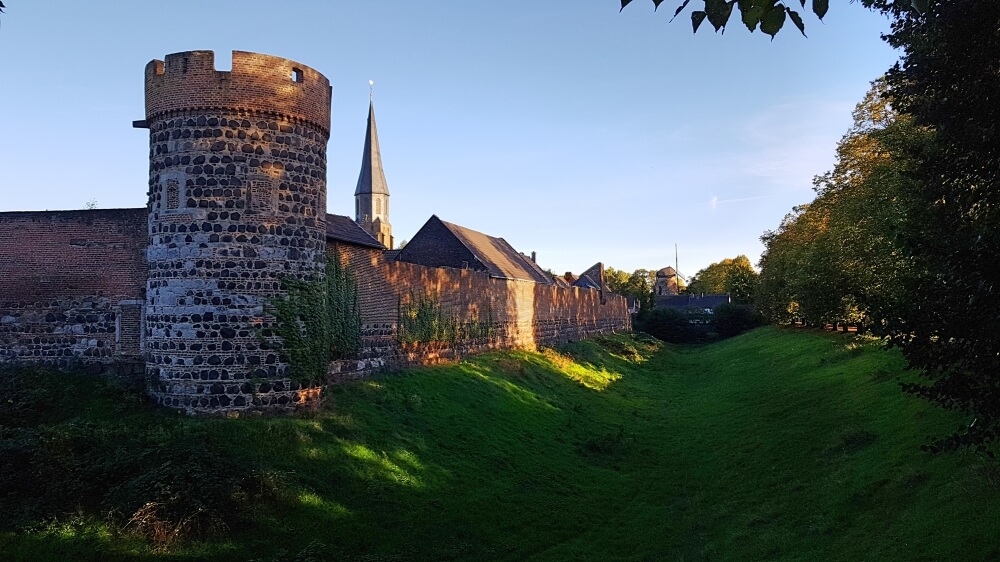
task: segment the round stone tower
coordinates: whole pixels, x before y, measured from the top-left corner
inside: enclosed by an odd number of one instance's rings
[[[231,71],[216,71],[212,51],[189,51],[149,62],[145,70],[146,119],[135,124],[149,129],[150,144],[148,277],[144,340],[152,394],[165,406],[200,412],[255,408],[290,408],[310,394],[286,377],[287,368],[278,353],[261,345],[258,333],[271,319],[264,310],[268,299],[280,294],[283,277],[306,278],[321,272],[325,249],[326,205],[326,147],[329,136],[331,89],[328,78],[308,67],[279,57],[234,51]]]

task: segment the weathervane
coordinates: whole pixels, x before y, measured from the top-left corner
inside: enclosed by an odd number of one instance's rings
[[[374,84],[373,80],[369,80],[370,90],[370,102],[374,101],[373,100],[373,84]]]

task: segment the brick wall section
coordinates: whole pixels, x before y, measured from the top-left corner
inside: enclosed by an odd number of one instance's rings
[[[603,304],[600,291],[575,287],[565,288],[524,281],[497,279],[479,271],[429,267],[404,262],[384,260],[382,251],[345,244],[328,243],[327,257],[339,259],[348,266],[358,282],[363,329],[363,353],[360,361],[338,362],[333,366],[332,380],[347,380],[363,376],[375,368],[425,364],[443,357],[457,358],[467,354],[497,348],[519,347],[528,349],[586,338],[596,334],[632,329],[624,297],[605,293]],[[456,315],[460,321],[492,319],[495,335],[488,341],[457,342],[446,349],[437,344],[414,349],[401,349],[396,342],[396,331],[400,307],[419,296],[435,296],[445,313]]]
[[[214,109],[241,110],[248,113],[272,114],[299,123],[309,123],[318,127],[328,136],[330,131],[331,87],[328,79],[316,70],[295,61],[263,54],[238,51],[232,52],[232,71],[216,71],[214,63],[214,53],[210,51],[189,51],[166,55],[165,61],[155,60],[148,62],[145,71],[146,115],[149,122],[168,116],[172,111],[189,111],[193,109]],[[300,71],[299,82],[295,80],[295,70]]]
[[[145,257],[147,213],[144,209],[123,209],[0,213],[0,361],[23,361],[56,365],[79,361],[103,364],[134,358],[139,355],[138,315],[144,298],[147,269]]]

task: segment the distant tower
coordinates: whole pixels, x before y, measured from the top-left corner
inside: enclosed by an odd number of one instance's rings
[[[392,228],[389,222],[389,193],[382,166],[373,105],[371,100],[361,168],[355,192],[356,206],[356,222],[389,249],[393,248]]]
[[[655,276],[654,295],[658,297],[663,296],[673,296],[679,294],[679,290],[678,275],[675,268],[668,266],[656,272]]]
[[[309,278],[321,271],[325,250],[326,192],[326,145],[329,137],[331,90],[328,78],[308,67],[283,58],[238,51],[232,53],[232,71],[216,71],[211,50],[175,53],[147,64],[145,72],[146,119],[134,125],[149,130],[150,144],[148,281],[143,334],[152,393],[161,404],[190,411],[214,411],[260,407],[289,407],[304,396],[286,376],[287,366],[276,351],[261,347],[257,330],[272,319],[264,313],[267,300],[282,293],[282,278]]]

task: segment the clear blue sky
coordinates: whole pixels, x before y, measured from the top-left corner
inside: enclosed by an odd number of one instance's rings
[[[581,271],[599,260],[618,269],[657,268],[674,264],[674,242],[680,245],[680,270],[689,275],[712,262],[743,253],[759,259],[761,232],[775,227],[792,206],[812,199],[811,178],[832,167],[835,144],[851,123],[850,112],[869,86],[898,56],[878,38],[888,27],[884,19],[854,3],[834,3],[824,23],[806,13],[807,39],[789,25],[773,40],[743,28],[737,15],[725,35],[714,34],[709,24],[693,36],[687,13],[668,23],[676,2],[665,2],[656,14],[648,0],[637,0],[620,14],[618,0],[422,1],[212,1],[132,2],[5,0],[8,9],[0,24],[0,211],[81,208],[93,198],[101,209],[146,205],[148,132],[131,128],[131,121],[143,118],[143,68],[149,60],[184,50],[214,49],[219,69],[228,69],[230,50],[263,52],[296,60],[324,72],[334,86],[332,133],[329,146],[328,211],[351,216],[365,130],[369,79],[375,80],[375,103],[384,167],[392,198],[391,224],[397,241],[410,238],[431,215],[508,240],[520,252],[537,251],[539,264],[556,272]]]

